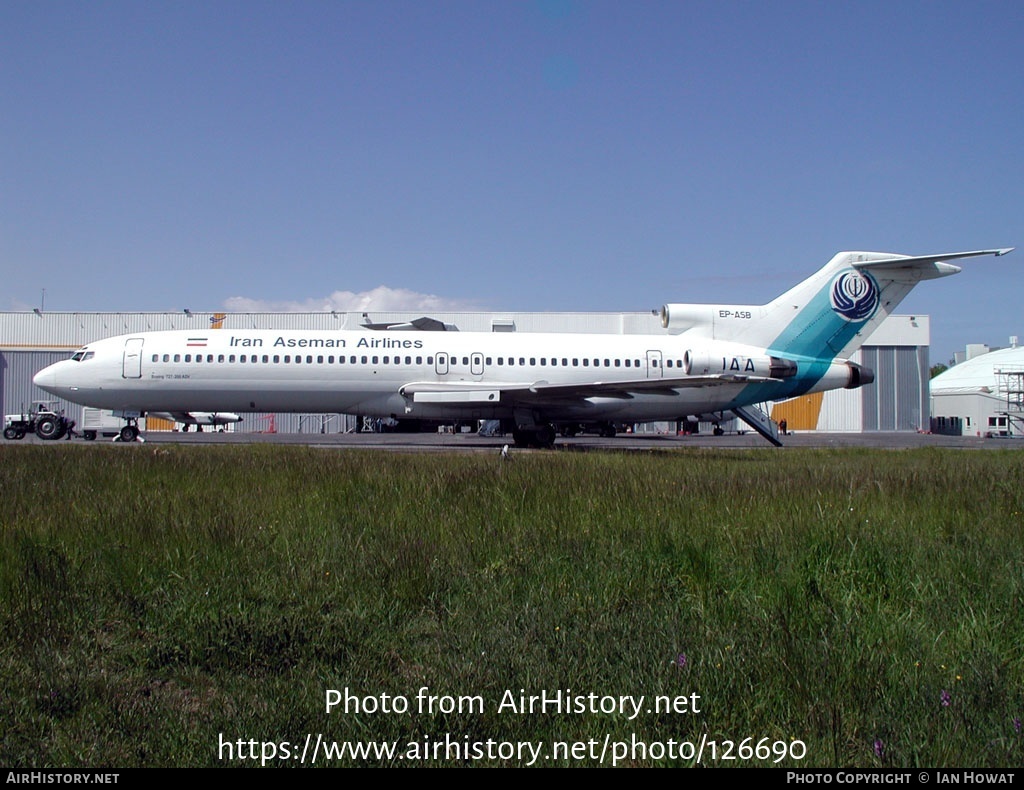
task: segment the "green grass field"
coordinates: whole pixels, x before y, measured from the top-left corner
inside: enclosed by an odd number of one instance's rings
[[[311,764],[324,765],[598,765],[692,765],[740,765],[838,767],[1012,767],[1024,764],[1024,457],[1013,451],[687,451],[663,453],[522,453],[503,463],[496,455],[340,451],[260,445],[229,447],[0,446],[0,628],[0,765],[33,768]],[[529,696],[573,699],[570,710],[529,708]],[[396,752],[353,753],[355,749],[394,742]]]

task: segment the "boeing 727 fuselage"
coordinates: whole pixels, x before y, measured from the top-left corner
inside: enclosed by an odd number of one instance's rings
[[[765,306],[668,304],[660,311],[665,334],[636,335],[374,331],[314,331],[240,330],[143,332],[99,340],[39,372],[33,380],[41,389],[73,402],[116,411],[131,420],[148,412],[302,412],[345,413],[399,419],[502,420],[513,430],[517,443],[550,445],[560,424],[675,420],[711,412],[732,411],[776,443],[774,428],[750,408],[755,404],[838,388],[855,388],[871,382],[874,375],[848,358],[916,283],[961,271],[948,260],[1009,252],[997,249],[914,257],[881,253],[841,252],[815,274]]]

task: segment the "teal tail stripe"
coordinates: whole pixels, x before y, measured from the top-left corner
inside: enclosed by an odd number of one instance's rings
[[[797,315],[769,345],[768,354],[796,361],[799,367],[799,375],[781,384],[753,384],[743,389],[734,403],[739,406],[745,403],[784,399],[804,394],[816,385],[828,370],[836,354],[847,345],[872,318],[874,313],[860,321],[845,321],[833,309],[830,297],[832,279]]]

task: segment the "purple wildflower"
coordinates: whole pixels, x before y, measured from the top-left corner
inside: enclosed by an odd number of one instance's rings
[[[1022,728],[1022,723],[1020,717],[1014,717],[1013,724],[1015,732],[1020,733]]]
[[[880,758],[884,756],[884,742],[880,739],[876,739],[874,742],[874,752],[876,756]]]
[[[951,700],[951,696],[947,690],[943,689],[940,696],[940,702],[943,707],[949,707]]]
[[[680,653],[676,660],[676,665],[680,668],[685,667],[687,663],[687,657],[685,653]]]

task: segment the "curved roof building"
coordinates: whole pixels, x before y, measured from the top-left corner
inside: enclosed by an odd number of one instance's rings
[[[955,366],[932,379],[930,385],[932,424],[932,432],[959,435],[1024,436],[1024,347],[1011,347],[979,355]]]

